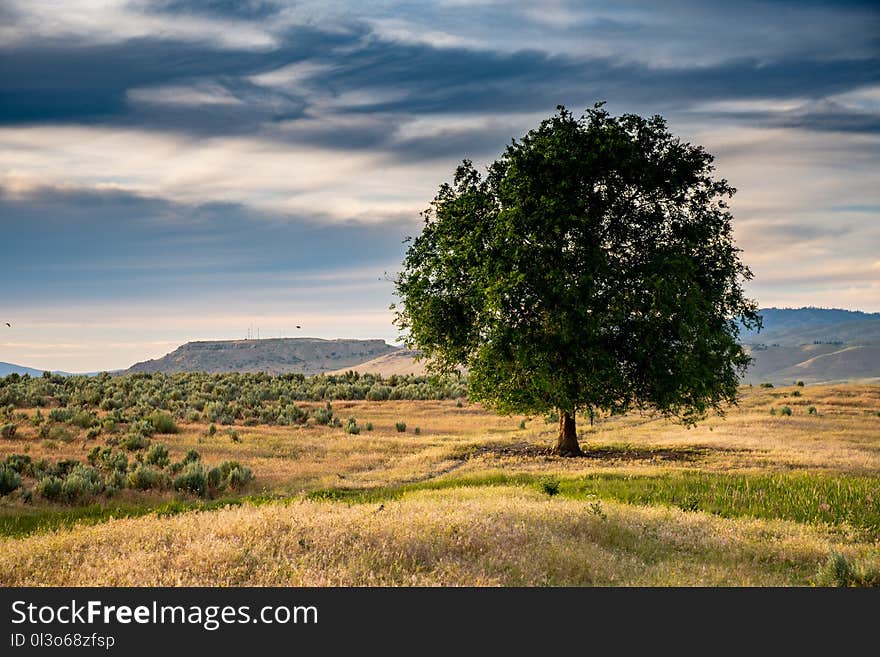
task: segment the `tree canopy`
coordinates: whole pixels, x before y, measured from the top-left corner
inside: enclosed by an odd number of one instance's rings
[[[735,400],[739,376],[751,360],[738,342],[739,327],[760,327],[755,303],[745,297],[742,283],[752,277],[734,243],[728,199],[736,192],[723,178],[715,178],[712,155],[671,135],[662,117],[611,116],[600,102],[578,118],[563,107],[518,141],[514,140],[483,175],[466,159],[456,170],[452,184],[444,184],[424,214],[424,230],[410,243],[396,286],[395,322],[409,346],[421,349],[432,367],[441,372],[467,367],[469,396],[505,413],[543,413],[556,409],[561,416],[557,453],[580,454],[574,423],[575,414],[651,409],[689,424]]]

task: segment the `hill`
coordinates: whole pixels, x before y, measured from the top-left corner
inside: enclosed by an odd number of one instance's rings
[[[14,373],[21,375],[25,375],[26,374],[32,377],[41,377],[45,370],[32,368],[11,363],[5,362],[0,362],[0,377],[4,377]],[[52,374],[58,374],[64,376],[72,376],[72,373],[56,370],[52,370]]]
[[[337,374],[343,374],[349,370],[353,370],[363,374],[379,374],[383,376],[415,374],[422,375],[426,373],[425,361],[416,361],[419,351],[404,349],[399,350],[383,355],[352,367],[344,368],[330,373]]]
[[[380,340],[297,338],[280,338],[276,339],[189,342],[160,358],[137,363],[128,369],[125,373],[138,372],[205,372],[212,373],[235,372],[266,372],[270,374],[299,373],[309,375],[349,368],[399,349]]]
[[[4,377],[14,373],[21,375],[27,374],[33,377],[38,377],[43,374],[43,370],[36,369],[5,362],[0,362],[0,377]]]
[[[814,308],[786,309],[768,308],[759,311],[764,319],[764,329],[758,333],[746,331],[741,338],[754,359],[743,381],[747,383],[771,382],[776,383],[790,383],[795,380],[802,380],[809,383],[842,381],[858,379],[880,378],[880,313]]]

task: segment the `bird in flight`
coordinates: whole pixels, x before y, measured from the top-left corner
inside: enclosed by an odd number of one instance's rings
[[[10,328],[12,327],[11,323],[7,322],[5,322],[6,326],[10,327]]]
[[[297,325],[296,327],[297,329],[301,329],[301,326]]]

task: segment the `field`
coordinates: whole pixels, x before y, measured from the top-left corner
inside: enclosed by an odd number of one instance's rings
[[[37,474],[23,469],[22,486],[0,500],[0,583],[4,585],[570,585],[780,586],[880,584],[880,386],[850,384],[830,386],[742,387],[739,406],[689,429],[660,418],[638,414],[578,422],[586,458],[567,459],[547,455],[557,426],[541,417],[500,417],[462,399],[332,400],[332,413],[345,423],[266,424],[252,420],[225,425],[177,410],[174,433],[153,432],[144,445],[129,450],[128,478],[158,443],[167,447],[169,465],[154,468],[164,477],[154,486],[124,487],[74,499],[47,499],[37,493]],[[85,464],[94,448],[125,444],[119,433],[94,430],[60,421],[52,434],[31,420],[39,409],[20,405],[6,413],[16,432],[0,440],[0,460],[16,454],[51,463],[73,458]],[[255,476],[197,491],[176,484],[190,451],[195,450],[208,469],[233,460]],[[327,408],[324,401],[301,401],[298,408],[314,418]],[[99,422],[124,410],[94,410]]]

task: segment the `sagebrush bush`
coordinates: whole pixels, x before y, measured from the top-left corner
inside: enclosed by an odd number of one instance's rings
[[[808,414],[813,415],[817,414],[817,409],[815,406],[811,406],[807,408]]]
[[[35,471],[34,464],[30,456],[25,454],[11,454],[6,459],[4,465],[12,469],[20,475],[33,476]]]
[[[69,502],[84,501],[104,491],[104,477],[96,468],[86,465],[78,464],[64,477],[61,487],[61,497]]]
[[[348,418],[343,428],[344,428],[345,433],[356,435],[360,433],[360,428],[357,423],[356,418],[352,416]]]
[[[203,497],[207,491],[207,473],[203,465],[199,462],[190,462],[185,466],[180,474],[174,479],[173,486],[175,490],[192,493]]]
[[[145,464],[140,464],[128,475],[128,484],[130,488],[141,490],[147,490],[155,488],[163,488],[166,482],[166,476],[158,468]]]
[[[779,410],[779,414],[786,416],[791,416],[792,414],[792,409],[788,406],[782,406]]]
[[[146,454],[145,462],[150,465],[154,465],[160,468],[164,468],[170,464],[170,459],[168,450],[166,446],[156,442],[155,444],[151,445]]]
[[[840,587],[880,587],[880,568],[874,565],[863,565],[855,564],[840,553],[832,552],[818,570],[814,582],[817,586]]]
[[[406,423],[404,422],[396,422],[395,425],[397,432],[405,432],[407,427]]]
[[[242,465],[236,461],[224,461],[219,467],[222,474],[224,483],[233,489],[242,487],[251,481],[254,477],[250,468]]]
[[[85,437],[89,440],[94,440],[100,435],[101,431],[101,427],[91,427],[87,432]]]
[[[173,434],[178,432],[179,430],[172,416],[167,413],[159,411],[155,411],[147,417],[147,421],[152,425],[155,433],[164,434]]]
[[[366,432],[367,431],[373,431],[374,427],[372,423],[373,422],[367,422],[365,425]]]
[[[146,436],[138,431],[133,430],[124,437],[121,442],[121,446],[130,451],[137,451],[146,448],[150,443],[150,439]]]
[[[218,467],[214,467],[208,470],[206,477],[208,490],[221,490],[224,484],[224,476],[222,470]]]
[[[0,436],[4,439],[13,439],[15,436],[17,430],[17,426],[12,423],[7,423],[0,426]]]
[[[60,499],[62,492],[62,486],[63,482],[61,478],[53,475],[41,477],[34,486],[34,493],[48,500],[53,501]]]
[[[41,436],[52,441],[58,441],[66,443],[72,442],[76,437],[74,433],[65,427],[60,425],[44,425],[41,429]],[[43,432],[44,428],[46,430],[46,434],[44,437]]]
[[[0,464],[0,495],[6,495],[18,489],[21,485],[21,478],[19,472],[12,467],[6,464]]]
[[[83,429],[89,429],[95,426],[99,423],[99,419],[95,414],[85,410],[81,410],[74,413],[68,422]]]
[[[55,422],[61,423],[70,421],[73,417],[75,412],[73,409],[65,408],[55,408],[49,411],[49,419]]]

